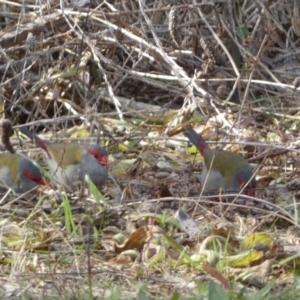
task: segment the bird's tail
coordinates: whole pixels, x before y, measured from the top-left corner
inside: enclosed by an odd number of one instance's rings
[[[32,132],[25,127],[20,127],[19,130],[28,137],[37,145],[43,150],[44,150],[47,155],[50,160],[51,158],[51,156],[48,150],[48,148],[45,142]]]
[[[187,138],[188,136],[189,141],[196,146],[202,155],[203,155],[204,150],[209,147],[204,139],[192,128],[187,128],[184,132],[184,134]]]

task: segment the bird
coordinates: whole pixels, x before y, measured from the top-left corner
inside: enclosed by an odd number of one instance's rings
[[[201,135],[200,135],[192,128],[190,127],[185,129],[184,134],[189,140],[193,144],[196,146],[203,158],[203,168],[201,176],[201,184],[208,190],[217,191],[221,189],[224,191],[233,193],[238,192],[244,187],[244,193],[250,196],[254,197],[254,190],[256,186],[256,181],[253,170],[248,162],[241,156],[232,152],[221,150],[215,150],[211,149]]]
[[[99,188],[106,182],[108,175],[108,153],[104,148],[96,144],[84,144],[68,143],[48,142],[44,141],[28,129],[25,127],[20,127],[19,130],[33,141],[43,150],[47,163],[54,178],[66,188],[72,190],[77,187],[79,183],[85,181],[85,175],[88,175],[91,181]]]
[[[39,185],[45,185],[45,182],[39,169],[30,159],[22,155],[15,153],[14,154],[8,153],[0,154],[0,191],[2,192],[11,188],[15,194],[27,192],[28,191]]]

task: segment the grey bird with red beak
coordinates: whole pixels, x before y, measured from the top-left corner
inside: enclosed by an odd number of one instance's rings
[[[14,153],[15,154],[8,153],[0,154],[0,191],[2,192],[11,188],[14,193],[23,193],[28,191],[34,188],[39,185],[44,185],[45,183],[38,167],[29,159],[21,155]]]
[[[201,183],[206,189],[216,191],[221,189],[226,192],[237,193],[244,187],[244,193],[250,196],[254,196],[254,190],[256,186],[256,182],[253,171],[249,163],[241,156],[235,153],[227,151],[210,149],[204,139],[192,128],[187,128],[183,134],[188,137],[189,141],[196,146],[203,158],[203,169],[201,177]]]
[[[88,175],[91,181],[99,188],[106,182],[108,175],[107,164],[108,166],[108,155],[106,150],[101,146],[94,144],[57,143],[44,141],[26,128],[22,127],[20,131],[27,136],[40,147],[43,151],[52,174],[58,182],[62,184],[67,188],[72,190],[77,187],[79,183],[85,181],[85,175]]]

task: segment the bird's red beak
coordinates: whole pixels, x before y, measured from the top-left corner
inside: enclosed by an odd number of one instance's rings
[[[246,192],[248,196],[252,197],[256,197],[255,196],[254,190],[247,190]]]
[[[255,197],[254,189],[252,189],[248,187],[245,188],[245,192],[248,196],[252,197]],[[241,189],[244,187],[245,183],[241,178],[238,178],[238,181],[241,187]]]
[[[107,156],[102,156],[100,159],[100,164],[106,166],[108,165],[108,160]]]

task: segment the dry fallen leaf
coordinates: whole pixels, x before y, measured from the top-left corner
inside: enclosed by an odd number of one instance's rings
[[[132,249],[136,249],[137,251],[141,251],[143,248],[146,241],[151,235],[151,226],[145,226],[139,228],[131,234],[125,244],[120,246],[115,244],[114,248],[116,253],[120,253],[124,251]]]
[[[225,288],[229,289],[231,288],[229,282],[216,268],[212,266],[208,263],[204,263],[203,265],[202,263],[202,268],[214,278],[218,280],[219,282],[225,286]]]

